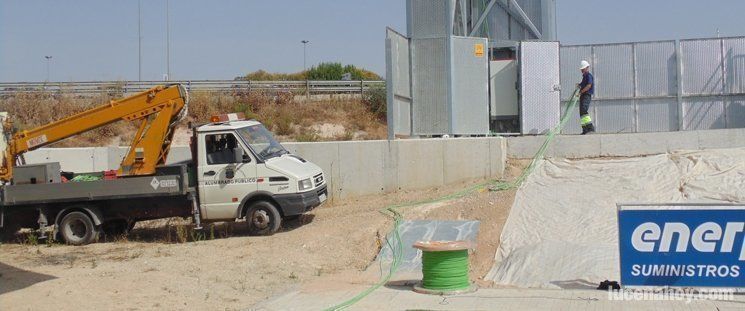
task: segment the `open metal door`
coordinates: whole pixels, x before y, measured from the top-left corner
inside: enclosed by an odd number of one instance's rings
[[[410,60],[409,39],[388,27],[386,41],[386,74],[387,108],[388,140],[394,139],[396,135],[411,136],[411,106],[412,102],[411,95]]]
[[[560,68],[559,43],[543,41],[522,41],[519,49],[520,75],[520,111],[521,135],[531,135],[545,134],[560,122]]]

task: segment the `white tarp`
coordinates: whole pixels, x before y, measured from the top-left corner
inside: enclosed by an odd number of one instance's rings
[[[543,162],[518,190],[515,201],[501,236],[501,243],[496,255],[495,265],[486,277],[498,284],[525,287],[558,288],[573,288],[593,286],[604,280],[619,280],[616,203],[745,202],[745,148],[674,153],[647,157],[607,160],[577,160],[551,159]]]

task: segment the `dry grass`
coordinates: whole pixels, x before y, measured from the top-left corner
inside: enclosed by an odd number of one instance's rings
[[[370,110],[362,100],[354,98],[334,98],[326,100],[297,101],[294,94],[280,92],[276,94],[270,94],[259,92],[215,92],[195,91],[190,94],[189,121],[200,122],[207,122],[211,116],[219,113],[242,112],[248,117],[261,121],[283,141],[361,140],[374,139],[384,139],[386,134],[385,121]],[[105,103],[118,96],[109,94],[83,97],[71,94],[37,92],[35,93],[21,93],[0,98],[0,111],[8,111],[15,125],[20,130],[34,128]],[[55,144],[54,147],[128,145],[136,130],[136,124],[128,122],[117,122]],[[318,130],[319,126],[328,125],[341,126],[344,130],[328,133]],[[183,128],[187,125],[184,121]]]
[[[20,130],[34,128],[109,102],[113,98],[105,94],[92,97],[81,97],[70,94],[35,92],[37,93],[21,93],[11,96],[0,98],[0,111],[8,111],[15,127]],[[124,122],[118,122],[82,134],[64,141],[55,144],[56,147],[85,146],[99,146],[110,145],[115,138],[117,144],[119,140],[130,141],[136,130],[135,124]]]

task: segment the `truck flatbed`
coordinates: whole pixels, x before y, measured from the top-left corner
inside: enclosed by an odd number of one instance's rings
[[[154,176],[130,177],[121,178],[110,180],[104,180],[77,182],[38,184],[8,185],[2,188],[2,204],[5,208],[55,203],[96,201],[174,196],[184,196],[190,192],[187,165],[180,165],[159,167]]]

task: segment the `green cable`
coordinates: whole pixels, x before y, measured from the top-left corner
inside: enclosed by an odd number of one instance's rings
[[[457,250],[453,251],[422,251],[422,272],[423,274],[422,287],[431,290],[450,291],[466,289],[470,287],[469,270],[468,250]]]
[[[392,238],[386,238],[386,244],[391,250],[393,256],[390,268],[386,276],[377,283],[350,299],[346,301],[324,310],[330,311],[343,310],[358,302],[388,282],[397,270],[403,258],[403,243],[401,239],[399,230],[400,226],[403,221],[403,217],[398,210],[401,208],[406,208],[452,200],[461,198],[475,191],[480,190],[490,185],[489,189],[492,191],[501,191],[519,187],[534,170],[545,155],[548,147],[558,133],[562,130],[569,118],[569,113],[573,111],[579,100],[579,89],[575,89],[566,109],[561,118],[559,123],[546,135],[546,139],[543,144],[537,152],[529,165],[514,182],[496,181],[492,180],[480,183],[460,191],[434,199],[411,202],[387,207],[378,211],[393,218],[394,222],[392,233]]]

